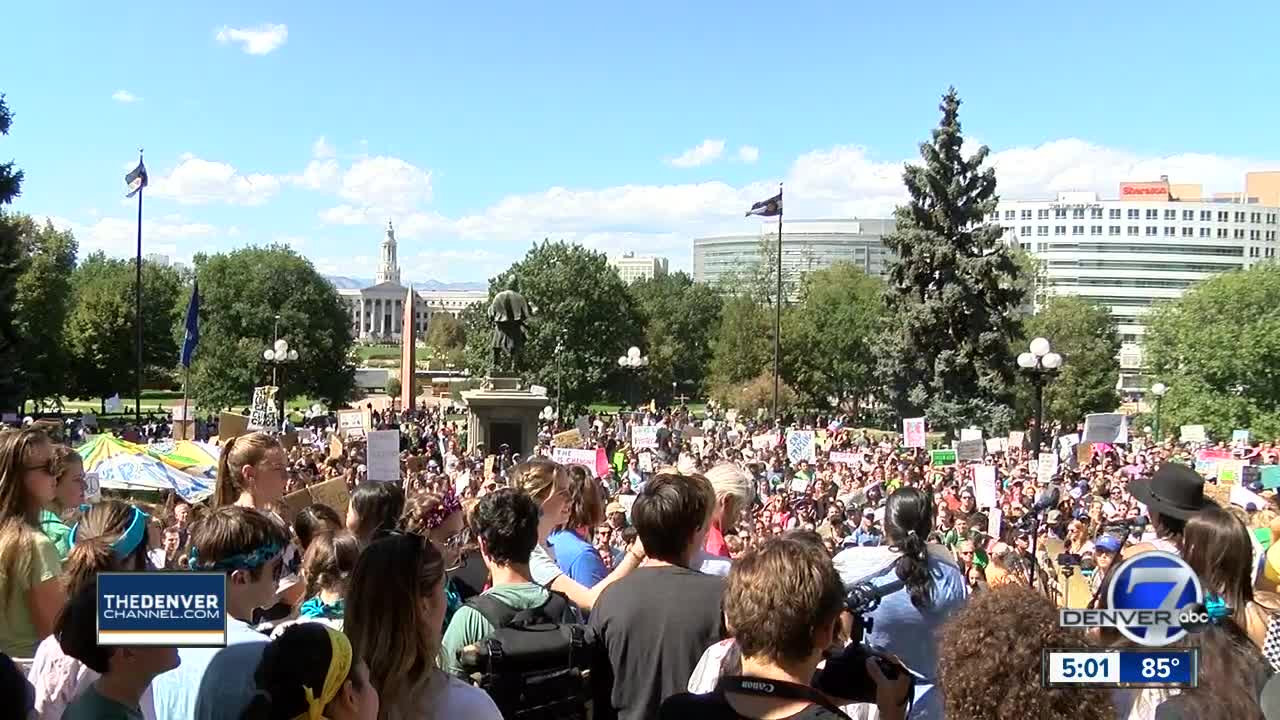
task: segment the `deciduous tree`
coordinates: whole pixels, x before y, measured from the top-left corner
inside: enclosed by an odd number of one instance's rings
[[[1042,336],[1050,341],[1053,349],[1064,357],[1064,363],[1056,378],[1045,387],[1045,422],[1050,425],[1056,422],[1059,427],[1072,427],[1091,412],[1114,412],[1120,401],[1116,388],[1119,371],[1118,357],[1120,342],[1114,323],[1106,307],[1079,296],[1050,295],[1038,312],[1024,321],[1025,335],[1015,346],[1016,352],[1024,352],[1031,339]],[[1033,410],[1030,387],[1024,382],[1019,392],[1019,404],[1024,418],[1029,418]]]

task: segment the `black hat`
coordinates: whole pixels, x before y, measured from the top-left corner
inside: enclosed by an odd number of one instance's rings
[[[1184,520],[1214,504],[1204,498],[1204,479],[1193,469],[1184,465],[1170,462],[1159,467],[1150,479],[1141,478],[1130,482],[1129,491],[1135,499],[1147,506],[1150,512]]]

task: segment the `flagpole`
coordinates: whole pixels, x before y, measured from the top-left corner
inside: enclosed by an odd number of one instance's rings
[[[141,423],[141,399],[143,379],[143,336],[142,313],[142,221],[144,185],[138,189],[137,226],[135,266],[135,299],[136,349],[135,422]],[[139,153],[139,165],[143,166],[142,151],[140,148]]]
[[[778,246],[776,258],[776,288],[774,338],[774,362],[773,413],[775,420],[781,421],[779,402],[780,374],[780,334],[783,285],[782,281],[783,205],[783,187],[780,182],[779,188],[778,237]]]
[[[188,391],[190,370],[188,365],[184,370],[183,393],[183,404],[182,419],[176,425],[181,429],[182,439],[191,440],[195,440],[194,433],[194,424],[185,425],[188,419]],[[186,433],[186,427],[192,428],[192,436],[187,438]]]

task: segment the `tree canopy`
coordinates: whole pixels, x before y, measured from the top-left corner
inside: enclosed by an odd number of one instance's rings
[[[72,274],[76,264],[78,245],[70,230],[57,230],[47,218],[42,225],[26,214],[0,217],[0,223],[11,225],[0,232],[17,232],[26,257],[23,271],[18,277],[13,308],[17,333],[22,349],[17,365],[9,368],[20,378],[26,398],[59,402],[67,387],[71,365],[65,334],[65,328],[73,293]]]
[[[704,284],[696,284],[687,273],[678,272],[635,282],[629,288],[645,321],[644,346],[649,358],[647,395],[668,398],[676,395],[702,392],[706,388],[712,357],[712,341],[720,320],[722,298],[714,289]]]
[[[941,100],[942,118],[930,141],[920,146],[923,165],[908,165],[903,176],[911,201],[896,211],[896,229],[883,240],[892,253],[886,301],[891,318],[879,346],[880,371],[889,399],[901,418],[925,414],[934,428],[952,429],[973,424],[1000,431],[1011,424],[1015,380],[1010,348],[1020,333],[1019,310],[1025,291],[1013,253],[1001,240],[1003,229],[985,221],[997,204],[995,170],[984,166],[989,150],[984,145],[966,159],[958,114],[961,102],[953,87]]]
[[[619,396],[624,381],[615,360],[631,346],[643,344],[643,318],[630,292],[604,254],[567,242],[546,240],[533,246],[523,258],[490,281],[490,300],[514,278],[519,279],[519,289],[534,310],[534,316],[527,326],[527,342],[514,369],[528,382],[563,390],[561,401],[566,413],[582,409],[608,395]],[[487,305],[466,311],[467,364],[473,375],[482,377],[490,371],[492,329],[487,318]]]
[[[1024,321],[1025,334],[1015,347],[1016,352],[1024,352],[1032,338],[1043,337],[1049,340],[1054,350],[1064,357],[1064,362],[1055,379],[1045,386],[1044,394],[1046,426],[1056,422],[1059,427],[1072,427],[1090,413],[1115,411],[1120,401],[1116,388],[1119,372],[1120,341],[1108,309],[1088,299],[1076,296],[1050,295],[1038,312]],[[1023,382],[1019,394],[1023,417],[1028,419],[1033,411],[1029,384]]]
[[[1180,424],[1203,424],[1218,438],[1230,438],[1232,429],[1250,429],[1255,436],[1280,436],[1280,372],[1276,371],[1275,357],[1280,356],[1280,266],[1266,262],[1247,270],[1222,274],[1200,282],[1179,299],[1157,305],[1147,317],[1144,352],[1150,383],[1161,382],[1171,388],[1161,405],[1161,425],[1175,433]]]
[[[284,245],[248,247],[216,255],[196,255],[194,261],[201,294],[200,323],[201,338],[191,368],[191,394],[202,408],[208,410],[246,404],[254,387],[271,383],[272,367],[262,359],[262,351],[272,344],[278,314],[280,335],[299,353],[298,361],[281,365],[277,377],[285,397],[309,396],[331,405],[348,401],[354,390],[354,367],[348,359],[353,342],[352,319],[331,284],[318,273],[309,261]],[[185,309],[185,293],[174,306]]]

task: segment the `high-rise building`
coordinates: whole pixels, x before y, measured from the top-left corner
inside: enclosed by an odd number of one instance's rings
[[[668,272],[668,258],[656,256],[638,256],[633,253],[629,252],[620,257],[610,258],[610,264],[617,269],[623,282],[629,284],[642,280],[665,276]]]
[[[170,266],[170,260],[169,255],[158,253],[145,254],[144,259],[146,262],[161,266]]]
[[[895,223],[892,219],[833,219],[793,220],[783,218],[783,274],[808,272],[829,267],[838,261],[850,263],[873,275],[884,275],[891,252],[883,245],[883,237],[893,231]],[[752,271],[763,259],[762,252],[770,244],[776,252],[777,222],[769,219],[760,225],[758,232],[742,234],[698,238],[693,241],[694,280],[715,284],[735,275]],[[767,262],[776,262],[776,258],[770,257]]]
[[[1199,184],[1171,184],[1166,176],[1156,181],[1121,183],[1117,199],[1103,199],[1093,192],[1060,192],[1051,200],[1002,200],[989,220],[1003,225],[1008,239],[1035,255],[1041,263],[1047,292],[1087,297],[1109,308],[1122,342],[1120,390],[1136,394],[1146,389],[1141,349],[1146,315],[1156,303],[1180,297],[1192,284],[1218,273],[1247,268],[1257,263],[1275,261],[1280,223],[1280,172],[1249,173],[1244,192],[1205,196]]]

